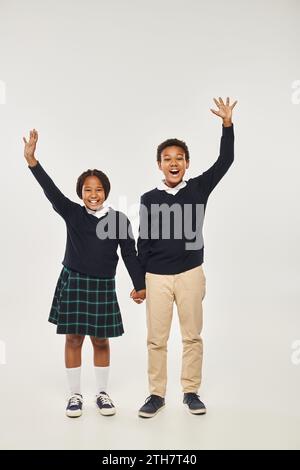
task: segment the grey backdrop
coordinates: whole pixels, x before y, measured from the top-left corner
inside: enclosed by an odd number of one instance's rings
[[[299,32],[300,6],[297,0],[234,1],[158,0],[65,1],[1,0],[0,5],[0,125],[1,179],[1,365],[0,448],[198,449],[203,448],[300,448],[299,428],[300,325],[299,314],[299,179],[300,49]],[[190,147],[191,165],[186,177],[195,176],[207,169],[218,157],[222,121],[209,111],[218,95],[239,100],[234,112],[235,137],[235,163],[210,197],[204,225],[205,255],[204,269],[207,277],[207,292],[204,304],[204,374],[201,395],[208,408],[207,416],[198,418],[187,414],[181,404],[182,397],[179,383],[181,346],[176,310],[169,345],[169,384],[166,410],[151,421],[138,420],[137,410],[147,395],[145,305],[138,306],[128,298],[132,285],[121,261],[118,268],[117,285],[126,331],[124,336],[111,341],[112,358],[110,392],[118,407],[118,414],[109,421],[98,415],[93,405],[94,387],[91,346],[86,340],[83,362],[83,392],[86,398],[85,412],[80,420],[72,421],[64,417],[66,386],[63,360],[64,338],[55,334],[55,327],[46,322],[65,247],[65,223],[53,210],[29,171],[23,156],[22,136],[34,127],[40,132],[37,157],[65,194],[76,201],[75,185],[78,175],[87,168],[97,167],[109,175],[112,185],[110,200],[118,209],[124,203],[133,224],[140,194],[154,187],[161,177],[155,163],[155,148],[161,140],[175,136],[186,141]]]

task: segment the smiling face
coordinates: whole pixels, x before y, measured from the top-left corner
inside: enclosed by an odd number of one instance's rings
[[[89,176],[85,178],[84,183],[82,187],[82,199],[86,207],[92,210],[96,210],[101,208],[105,199],[105,193],[104,188],[99,178],[95,176]]]
[[[161,161],[158,161],[158,165],[160,170],[164,173],[165,179],[165,184],[170,187],[174,187],[181,182],[184,176],[186,170],[189,166],[189,161],[185,157],[185,152],[181,147],[177,146],[170,146],[163,149],[161,153]]]

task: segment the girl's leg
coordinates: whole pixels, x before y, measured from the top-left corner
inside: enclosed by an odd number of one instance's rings
[[[108,339],[102,339],[95,337],[90,337],[91,341],[93,345],[94,353],[94,361],[95,371],[97,390],[97,395],[101,392],[107,392],[108,377],[109,373],[110,355],[110,347]]]
[[[90,336],[90,338],[93,345],[94,353],[94,365],[97,367],[108,367],[110,364],[110,348],[109,339],[102,339],[95,337]]]
[[[65,364],[67,368],[73,368],[80,367],[81,365],[81,354],[82,346],[85,336],[81,335],[73,334],[67,334],[66,336],[65,351]]]
[[[66,334],[65,353],[65,361],[66,369],[70,391],[71,395],[77,394],[81,394],[81,386],[80,382],[81,370],[81,355],[82,345],[85,337],[82,335],[70,334]]]

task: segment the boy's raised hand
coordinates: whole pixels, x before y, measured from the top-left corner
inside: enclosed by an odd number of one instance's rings
[[[213,98],[215,103],[219,110],[215,110],[211,108],[210,109],[214,114],[222,118],[224,126],[231,126],[232,122],[232,111],[235,106],[237,102],[238,101],[234,101],[230,106],[230,100],[228,96],[226,99],[226,104],[224,103],[222,98],[220,96],[219,98],[219,102],[217,99]]]
[[[144,289],[137,291],[134,289],[133,289],[130,294],[130,296],[134,301],[135,302],[139,304],[143,302],[146,297],[146,289]]]
[[[25,144],[24,149],[24,156],[30,166],[35,165],[37,162],[35,155],[36,146],[38,139],[38,134],[37,130],[34,129],[30,131],[30,135],[29,142],[27,141],[25,137],[23,137],[23,140]]]

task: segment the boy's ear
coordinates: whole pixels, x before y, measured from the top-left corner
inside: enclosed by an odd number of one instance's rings
[[[161,171],[161,161],[157,161],[158,167]]]
[[[189,162],[189,159],[186,163],[186,169],[190,168],[189,167],[190,160]]]

